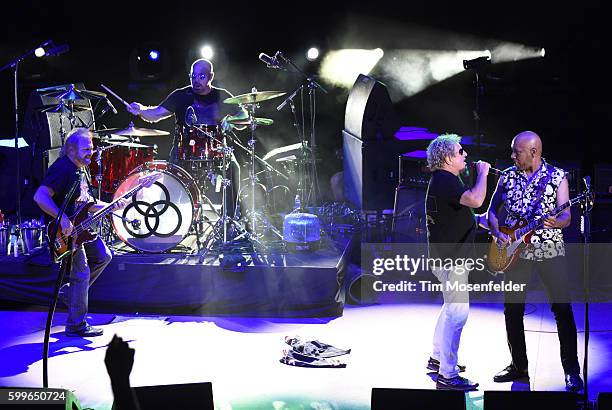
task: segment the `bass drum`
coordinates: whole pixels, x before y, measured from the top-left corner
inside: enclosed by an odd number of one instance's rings
[[[135,195],[128,199],[128,204],[122,209],[117,211],[124,219],[113,217],[113,227],[117,235],[123,242],[137,250],[148,253],[160,253],[175,247],[187,236],[199,216],[201,195],[196,183],[192,177],[182,168],[174,164],[163,161],[154,161],[143,164],[135,169],[122,181],[113,197],[118,198],[135,186],[140,178],[152,172],[159,172],[163,175],[150,187],[139,190]]]

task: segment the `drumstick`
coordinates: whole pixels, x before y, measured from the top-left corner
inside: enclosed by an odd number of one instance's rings
[[[112,95],[116,98],[127,107],[129,104],[115,93],[103,84],[101,82],[100,86],[102,87]]]

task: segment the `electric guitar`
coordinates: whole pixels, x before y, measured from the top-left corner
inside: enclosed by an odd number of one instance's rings
[[[73,229],[70,235],[63,234],[60,225],[54,240],[50,240],[55,230],[55,225],[54,221],[50,222],[47,227],[47,238],[52,255],[55,261],[59,262],[72,253],[82,244],[94,240],[97,235],[88,229],[114,210],[114,206],[119,200],[127,198],[137,193],[141,189],[150,186],[163,175],[160,172],[147,175],[139,179],[138,184],[121,196],[117,198],[95,213],[91,215],[88,211],[95,203],[92,201],[82,204],[69,219],[73,225]]]
[[[511,240],[504,246],[498,245],[496,238],[492,236],[487,255],[487,265],[492,272],[499,273],[505,272],[516,263],[521,253],[531,242],[531,238],[535,230],[540,229],[544,224],[545,219],[550,216],[557,216],[564,210],[583,201],[587,201],[592,202],[592,193],[586,192],[576,197],[557,207],[549,213],[537,219],[530,222],[523,218],[519,218],[516,224],[512,227],[500,226],[499,231],[509,236]]]

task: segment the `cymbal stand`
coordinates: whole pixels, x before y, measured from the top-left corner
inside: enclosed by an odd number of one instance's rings
[[[256,140],[255,137],[255,131],[257,127],[255,116],[255,111],[259,104],[244,104],[242,108],[246,108],[249,118],[251,133],[250,140],[247,142],[250,149],[251,163],[250,171],[249,171],[251,198],[251,231],[252,235],[257,236],[257,221],[258,215],[261,219],[265,229],[269,230],[280,238],[282,238],[282,234],[267,221],[256,211],[255,194],[255,188],[258,183],[258,179],[255,167],[256,158],[255,149]],[[254,87],[253,92],[257,91]]]
[[[315,129],[316,121],[316,88],[327,94],[327,90],[312,77],[307,74],[294,64],[290,59],[286,57],[279,51],[277,53],[280,60],[293,67],[294,71],[302,75],[306,81],[306,85],[308,89],[309,98],[310,130],[310,154],[309,158],[311,167],[310,172],[311,179],[308,194],[300,200],[303,205],[316,205],[319,203],[320,191],[318,182],[317,165],[317,150]]]

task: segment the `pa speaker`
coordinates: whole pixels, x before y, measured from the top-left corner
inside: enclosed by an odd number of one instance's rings
[[[373,388],[371,398],[371,410],[387,410],[391,409],[396,410],[427,410],[434,409],[457,410],[466,410],[465,393],[461,391],[439,390],[409,389],[377,388]]]
[[[578,395],[574,393],[558,391],[484,391],[484,410],[505,410],[528,409],[544,409],[567,410],[577,410],[577,403]]]
[[[400,186],[395,190],[395,200],[393,216],[392,230],[394,238],[394,242],[409,243],[423,243],[427,242],[425,203],[427,188],[425,187]]]
[[[136,396],[142,409],[151,410],[183,409],[198,410],[214,410],[212,387],[211,382],[200,383],[168,385],[134,387]]]
[[[382,140],[390,138],[397,129],[397,122],[392,107],[392,103],[385,85],[371,77],[360,74],[354,84],[348,96],[345,115],[345,127],[346,131],[363,140]]]

